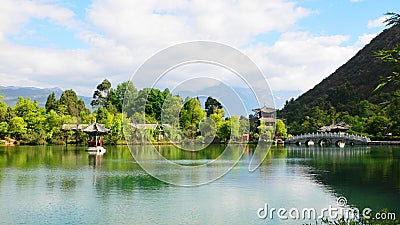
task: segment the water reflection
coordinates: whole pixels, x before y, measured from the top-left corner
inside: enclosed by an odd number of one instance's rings
[[[362,146],[348,147],[341,149],[334,147],[328,147],[320,148],[318,147],[310,148],[289,146],[288,148],[288,158],[302,160],[288,160],[286,163],[300,165],[310,168],[308,173],[312,175],[316,181],[323,184],[334,191],[337,196],[342,196],[346,197],[349,203],[360,208],[370,207],[376,210],[386,208],[400,213],[398,202],[400,202],[400,165],[399,156],[400,148],[388,146]]]
[[[400,214],[399,202],[400,198],[400,148],[383,146],[358,146],[341,149],[334,147],[315,147],[309,148],[293,146],[283,147],[275,147],[271,149],[261,167],[253,173],[248,173],[248,163],[254,151],[254,146],[248,145],[240,160],[230,173],[213,183],[195,188],[181,188],[166,184],[147,174],[133,159],[130,150],[125,146],[107,146],[107,153],[102,156],[88,156],[84,146],[19,146],[11,148],[0,147],[0,202],[8,202],[0,205],[0,222],[10,224],[31,222],[36,223],[65,223],[71,221],[78,223],[110,223],[165,224],[191,223],[226,224],[261,224],[266,222],[257,220],[255,210],[266,202],[275,207],[326,207],[330,204],[335,204],[335,196],[345,196],[350,204],[362,208],[367,206],[376,209],[386,208]],[[182,152],[171,146],[159,146],[157,149],[163,156],[180,164],[197,165],[216,158],[226,148],[217,145],[198,152]],[[160,171],[159,173],[183,179],[178,171]],[[233,159],[241,155],[240,149],[232,149],[227,154]],[[212,168],[208,168],[198,176],[207,176]],[[147,146],[136,146],[139,150]],[[271,224],[281,224],[279,220]],[[143,149],[137,152],[147,152]]]
[[[102,165],[103,155],[88,155],[89,165],[91,168],[96,169],[101,169]]]

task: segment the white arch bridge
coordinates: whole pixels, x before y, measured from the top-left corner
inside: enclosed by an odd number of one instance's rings
[[[329,133],[323,132],[325,133],[312,133],[295,136],[288,138],[285,140],[285,144],[301,144],[310,145],[315,143],[316,144],[324,145],[334,144],[338,144],[341,142],[350,145],[358,145],[367,144],[371,142],[370,138],[363,136],[349,134],[340,132],[341,133]]]

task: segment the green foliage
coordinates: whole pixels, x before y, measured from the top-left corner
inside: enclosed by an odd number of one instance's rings
[[[226,142],[231,136],[231,124],[230,120],[227,120],[217,123],[217,138],[218,136],[221,140]]]
[[[183,100],[179,96],[175,96],[167,95],[164,102],[162,110],[161,121],[164,124],[169,124],[173,126],[177,126],[179,123],[179,116],[181,109],[183,106]]]
[[[111,87],[111,84],[109,80],[105,79],[97,86],[97,90],[94,92],[93,97],[91,104],[92,107],[99,106],[106,107],[108,102],[107,101],[108,95],[110,91]]]
[[[259,135],[259,139],[263,141],[266,141],[271,139],[273,135],[272,131],[270,127],[266,126],[265,122],[261,120],[260,123],[260,125],[258,127]]]
[[[83,100],[81,99],[78,100],[78,98],[74,90],[67,90],[62,93],[62,94],[57,104],[58,104],[58,111],[59,113],[64,115],[79,116],[81,111],[85,110],[85,105]]]
[[[388,133],[389,133],[389,129],[391,126],[391,122],[387,117],[380,115],[371,117],[367,120],[366,127],[366,132],[373,135],[382,137],[383,136]]]
[[[287,131],[285,123],[281,119],[277,119],[276,124],[275,132],[276,136],[278,136],[282,138],[286,138],[287,136]]]
[[[209,96],[206,101],[205,104],[205,109],[207,114],[207,118],[208,117],[212,114],[218,109],[222,109],[223,108],[221,103],[217,100],[213,98],[210,96]]]
[[[156,119],[157,121],[161,121],[161,118],[162,108],[165,98],[166,97],[164,93],[157,89],[152,88],[152,89],[149,90],[146,103],[145,106],[145,111],[146,115]]]
[[[6,103],[0,100],[0,122],[6,121],[7,115],[7,107]]]
[[[241,135],[245,134],[249,134],[250,130],[250,124],[249,119],[243,116],[241,116],[239,120],[239,132]]]
[[[39,108],[37,102],[31,102],[30,98],[24,99],[23,97],[19,97],[17,102],[15,106],[14,107],[14,111],[17,117],[24,117],[29,113],[35,113]]]
[[[49,112],[52,110],[57,110],[58,108],[58,103],[54,92],[52,92],[48,97],[45,105],[46,111]]]
[[[8,133],[8,126],[7,122],[0,122],[0,138],[4,138]]]
[[[188,98],[184,101],[180,96],[173,96],[168,88],[163,91],[152,88],[146,88],[138,91],[131,82],[123,82],[115,88],[111,88],[111,83],[106,79],[97,86],[92,104],[98,108],[92,113],[86,108],[82,99],[78,99],[77,94],[72,90],[64,91],[59,100],[53,92],[48,96],[45,108],[40,108],[36,102],[20,97],[16,105],[12,108],[8,107],[4,102],[0,101],[0,138],[9,137],[16,139],[24,144],[42,144],[51,143],[60,144],[73,140],[77,137],[78,142],[85,142],[87,138],[86,134],[72,130],[61,130],[62,124],[90,124],[96,121],[103,124],[111,130],[103,139],[105,144],[115,144],[124,143],[124,137],[123,124],[134,123],[141,124],[146,123],[159,124],[157,129],[126,127],[128,133],[132,134],[130,141],[141,143],[158,140],[158,136],[162,134],[171,142],[181,142],[184,135],[192,141],[203,143],[216,140],[227,141],[231,138],[239,141],[243,133],[250,133],[250,121],[245,117],[232,116],[231,118],[224,118],[225,113],[218,101],[209,96],[207,105],[209,116],[202,107],[198,98]],[[163,132],[158,128],[164,127]]]
[[[398,84],[400,80],[400,47],[398,44],[397,46],[391,49],[387,50],[380,50],[376,52],[375,51],[375,56],[382,60],[384,62],[390,65],[391,65],[392,69],[393,70],[391,75],[381,78],[381,83],[376,87],[375,91],[380,89],[386,85],[390,83]]]
[[[105,143],[112,144],[117,144],[118,142],[119,141],[124,139],[123,128],[122,130],[123,119],[123,115],[122,113],[118,113],[114,115],[113,114],[109,114],[105,124],[110,130],[110,131],[104,138]]]
[[[167,126],[164,128],[165,136],[166,134],[166,139],[172,142],[176,143],[181,142],[182,138],[181,133],[179,129],[179,127],[175,126]]]
[[[390,26],[389,27],[398,25],[399,23],[400,25],[400,14],[392,12],[388,12],[384,15],[389,16],[389,18],[385,19],[384,23],[386,23],[386,26]]]
[[[118,112],[122,113],[122,110],[124,102],[125,95],[126,93],[125,106],[132,105],[132,101],[136,98],[137,93],[137,89],[134,87],[133,83],[129,81],[125,81],[124,83],[118,84],[116,89],[112,88],[111,88],[109,93],[107,96],[107,102],[115,107]]]
[[[231,127],[231,138],[234,140],[239,140],[241,136],[240,129],[240,118],[237,116],[233,115],[230,117]]]
[[[198,98],[192,98],[187,100],[184,104],[183,108],[180,113],[180,126],[185,136],[189,137],[193,139],[196,137],[199,131],[199,127],[200,121],[206,117],[206,115],[205,111],[201,108],[201,104]]]
[[[199,130],[200,128],[201,135],[204,139],[205,142],[209,143],[213,141],[216,135],[217,127],[216,123],[212,119],[207,117],[202,119],[199,125]]]
[[[17,117],[13,117],[9,122],[8,131],[8,133],[18,140],[22,139],[22,135],[26,134],[27,130],[27,124],[22,117],[15,116]]]

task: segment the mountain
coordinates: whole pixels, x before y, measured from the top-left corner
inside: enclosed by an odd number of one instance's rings
[[[314,106],[318,106],[323,109],[328,109],[333,106],[337,112],[342,111],[347,111],[351,114],[355,113],[355,106],[362,100],[367,100],[375,104],[385,101],[396,88],[394,85],[388,85],[378,92],[373,91],[380,82],[380,77],[390,75],[392,72],[391,66],[383,62],[374,55],[374,52],[384,49],[386,50],[391,49],[400,44],[400,24],[385,30],[376,37],[347,62],[313,88],[300,96],[296,100],[292,99],[286,103],[284,108],[279,111],[278,115],[286,120],[290,123],[294,121],[301,121],[307,115],[308,115]]]
[[[28,87],[6,86],[0,86],[0,94],[4,97],[2,101],[6,102],[8,106],[13,106],[17,103],[19,95],[25,98],[29,98],[32,100],[36,100],[39,104],[40,107],[44,107],[47,100],[48,95],[54,92],[57,98],[58,98],[62,95],[63,90],[59,88],[44,88]],[[91,97],[82,96],[78,96],[78,98],[82,98],[84,101],[87,108],[90,108],[90,103],[92,99]]]

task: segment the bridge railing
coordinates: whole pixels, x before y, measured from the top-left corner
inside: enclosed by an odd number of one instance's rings
[[[344,139],[357,141],[364,142],[370,142],[370,140],[368,137],[357,135],[350,134],[344,133],[320,133],[316,132],[318,133],[311,133],[303,134],[287,138],[286,141],[288,142],[292,142],[298,140],[308,139],[323,138],[344,138]]]

